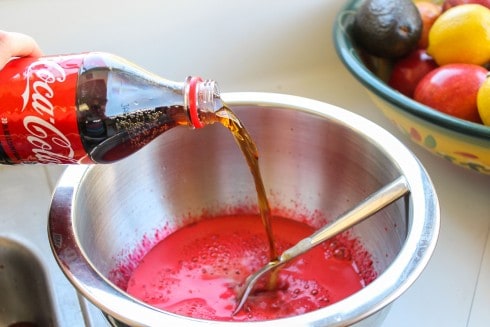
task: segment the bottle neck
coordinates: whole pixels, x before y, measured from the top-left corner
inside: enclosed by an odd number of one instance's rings
[[[208,124],[203,118],[203,115],[207,113],[213,113],[223,107],[223,104],[220,98],[219,90],[216,82],[212,80],[204,80],[199,77],[195,77],[191,76],[186,79],[184,90],[185,107],[190,125],[196,128],[201,128]]]

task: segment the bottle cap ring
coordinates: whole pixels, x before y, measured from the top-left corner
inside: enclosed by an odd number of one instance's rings
[[[197,102],[198,104],[197,96],[198,98],[197,85],[197,84],[203,81],[202,78],[198,77],[191,77],[190,81],[189,82],[189,114],[191,121],[192,125],[196,128],[201,128],[205,126],[201,121],[199,118],[198,109]]]

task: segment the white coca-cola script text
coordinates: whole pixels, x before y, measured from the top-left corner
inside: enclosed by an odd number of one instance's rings
[[[52,102],[55,92],[52,86],[56,82],[63,83],[66,79],[66,72],[57,62],[44,59],[31,63],[27,69],[26,86],[22,95],[23,101],[22,113],[28,108],[33,112],[25,116],[23,120],[23,124],[27,132],[27,140],[32,146],[32,151],[35,156],[37,161],[41,163],[66,163],[75,162],[74,156],[75,152],[69,139],[56,127],[56,108]]]

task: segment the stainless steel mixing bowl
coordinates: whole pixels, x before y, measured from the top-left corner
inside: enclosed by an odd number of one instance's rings
[[[321,102],[287,95],[256,93],[231,93],[222,96],[241,119],[256,142],[260,153],[260,166],[273,211],[290,212],[292,217],[310,215],[323,218],[313,222],[318,226],[334,218],[374,191],[402,174],[406,176],[410,189],[409,194],[354,228],[351,232],[371,254],[378,277],[365,288],[341,301],[307,314],[281,319],[280,323],[289,326],[375,326],[381,323],[391,303],[413,283],[427,264],[436,244],[439,228],[439,210],[437,197],[427,173],[413,154],[394,137],[373,123],[348,111]],[[149,248],[170,233],[202,216],[233,212],[237,208],[257,213],[255,188],[246,163],[228,131],[218,124],[198,130],[176,128],[167,132],[141,151],[118,163],[110,165],[68,167],[61,178],[53,196],[49,219],[49,235],[54,254],[62,270],[80,293],[104,312],[114,325],[147,326],[274,326],[280,322],[274,320],[250,323],[228,323],[188,318],[153,308],[131,297],[118,287]]]

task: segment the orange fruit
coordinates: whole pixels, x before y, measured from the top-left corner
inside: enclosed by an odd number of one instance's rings
[[[450,63],[464,63],[482,65],[490,61],[490,9],[478,4],[465,4],[453,7],[442,13],[433,24],[430,30],[427,52],[440,66]]]
[[[420,14],[422,21],[423,26],[422,27],[422,33],[420,38],[418,42],[418,48],[427,48],[428,44],[428,35],[431,28],[436,19],[439,17],[442,12],[442,7],[435,3],[427,1],[416,1],[415,4]]]

